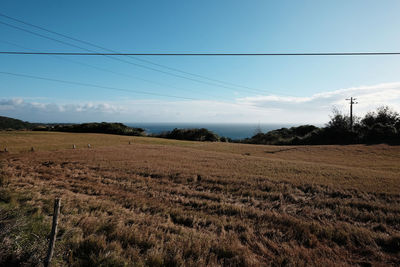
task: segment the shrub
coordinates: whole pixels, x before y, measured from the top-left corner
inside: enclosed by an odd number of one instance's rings
[[[297,144],[303,144],[303,138],[313,132],[318,130],[319,128],[315,126],[311,125],[302,125],[302,126],[287,128],[283,128],[267,132],[268,133],[258,133],[251,138],[246,140],[246,142],[256,144],[284,145]]]
[[[63,125],[56,125],[50,130],[56,131],[67,132],[90,133],[99,133],[116,134],[120,135],[139,136],[144,135],[144,129],[140,128],[135,128],[129,127],[121,123],[109,123],[104,122],[100,123],[85,123],[81,124]]]
[[[376,112],[369,112],[361,121],[360,131],[363,136],[364,142],[369,143],[381,143],[385,142],[394,144],[395,143],[400,143],[400,119],[399,114],[388,107],[384,106],[378,108]]]
[[[180,129],[175,128],[174,130],[167,132],[162,133],[158,135],[158,137],[181,140],[200,141],[209,141],[214,142],[219,141],[219,136],[211,131],[204,128]]]
[[[228,138],[224,137],[221,137],[220,140],[222,142],[229,142]]]
[[[386,125],[381,123],[377,123],[372,126],[366,133],[365,137],[365,141],[368,143],[373,143],[390,142],[396,138],[396,134],[397,134],[396,128],[390,125]]]
[[[366,127],[370,128],[379,123],[383,125],[388,125],[395,126],[400,120],[399,113],[396,112],[387,106],[382,106],[378,108],[376,112],[371,112],[367,113],[363,119],[361,120],[361,124],[365,127]]]

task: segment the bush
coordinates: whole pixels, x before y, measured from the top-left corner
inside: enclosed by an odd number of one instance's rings
[[[132,128],[125,125],[121,123],[109,123],[104,122],[100,123],[85,123],[81,124],[63,125],[56,125],[50,129],[56,131],[66,132],[89,133],[97,133],[116,134],[120,135],[139,136],[144,135],[144,129],[140,128]]]
[[[395,141],[397,130],[396,132],[396,128],[390,125],[386,125],[381,123],[377,123],[372,126],[366,133],[365,140],[368,143],[378,143]]]
[[[366,127],[371,128],[376,124],[388,125],[395,126],[400,122],[400,119],[399,114],[387,106],[382,106],[378,108],[376,112],[370,112],[365,115],[361,122],[362,126]]]
[[[224,137],[221,137],[220,140],[222,142],[229,142],[228,138]]]
[[[219,136],[211,131],[208,130],[204,128],[183,129],[179,129],[175,128],[174,130],[167,132],[162,133],[158,135],[158,137],[172,139],[182,140],[199,141],[209,141],[214,142],[219,141]]]
[[[283,128],[267,132],[268,133],[258,133],[249,139],[245,140],[245,142],[256,144],[284,145],[297,144],[303,144],[303,138],[306,136],[319,129],[318,127],[311,125],[302,125],[302,126],[287,128]]]
[[[343,131],[350,130],[350,117],[341,113],[339,110],[335,109],[333,111],[333,116],[331,116],[331,120],[326,124],[326,128],[333,129],[340,131]]]
[[[363,141],[366,143],[379,143],[400,144],[400,119],[399,114],[388,107],[384,106],[378,108],[376,112],[370,112],[361,120],[360,127],[360,132],[363,137]]]

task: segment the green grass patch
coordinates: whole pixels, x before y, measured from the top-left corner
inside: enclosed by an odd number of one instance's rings
[[[50,226],[49,222],[45,220],[46,216],[42,214],[40,207],[33,207],[27,203],[31,198],[28,194],[14,193],[5,188],[0,188],[0,244],[0,266],[19,266],[20,264],[37,265],[44,259],[47,246],[47,239],[50,232]]]

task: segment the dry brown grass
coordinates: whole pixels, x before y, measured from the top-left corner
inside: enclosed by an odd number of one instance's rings
[[[52,202],[55,196],[62,196],[63,207],[55,261],[58,265],[151,266],[189,266],[222,265],[235,266],[284,265],[291,266],[400,265],[400,148],[383,145],[375,146],[324,146],[284,147],[213,143],[200,143],[135,137],[132,145],[127,144],[130,137],[103,135],[51,133],[27,133],[22,137],[12,133],[7,136],[0,134],[0,142],[8,142],[10,150],[22,153],[1,153],[3,194],[12,194],[8,197],[0,197],[0,216],[9,214],[11,205],[22,211],[10,219],[0,218],[2,228],[12,230],[15,224],[32,225],[22,219],[28,216],[41,220],[43,225],[25,231],[33,231],[40,241],[45,240],[50,220]],[[9,249],[19,240],[14,234],[0,235],[10,246],[0,248],[0,257],[13,252],[16,256],[8,262],[24,261],[33,264],[43,257],[43,251],[34,257],[23,257],[23,251]],[[93,148],[71,149],[70,143],[84,144],[91,143]],[[30,146],[23,146],[24,142],[36,143],[36,152],[27,152]],[[26,251],[35,251],[29,245]]]

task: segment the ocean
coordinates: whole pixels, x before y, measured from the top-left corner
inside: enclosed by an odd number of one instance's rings
[[[232,139],[242,139],[252,137],[256,132],[260,128],[263,133],[284,127],[288,127],[297,126],[292,124],[265,124],[243,123],[126,123],[127,126],[133,127],[137,127],[145,129],[148,134],[158,134],[162,132],[174,130],[172,129],[177,128],[205,128],[212,131],[220,136],[228,137]]]

